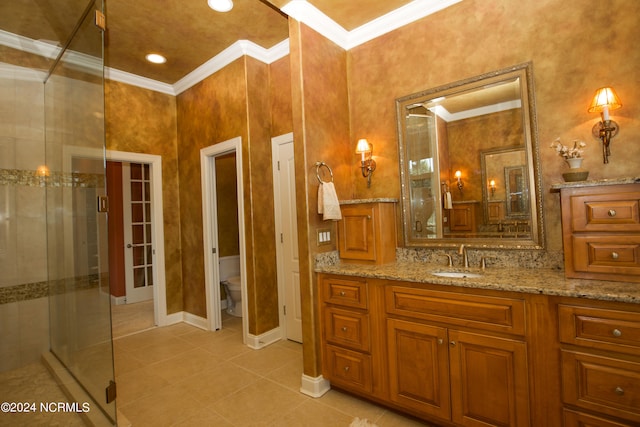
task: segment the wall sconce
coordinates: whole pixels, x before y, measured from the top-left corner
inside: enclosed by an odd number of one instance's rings
[[[361,154],[361,168],[363,177],[367,178],[367,187],[370,188],[371,184],[371,177],[373,172],[376,168],[376,162],[372,158],[372,145],[365,139],[360,139],[357,144],[356,151],[357,154]]]
[[[496,188],[496,184],[495,180],[491,180],[489,186],[492,198],[495,194]]]
[[[592,129],[593,136],[602,140],[603,146],[603,159],[605,164],[609,163],[608,158],[610,154],[610,140],[617,135],[619,128],[618,124],[614,121],[610,119],[609,112],[622,106],[620,100],[612,87],[604,87],[597,90],[591,103],[588,109],[589,113],[597,112],[601,112],[602,121],[596,123]]]
[[[454,175],[456,177],[458,189],[462,192],[464,185],[461,179],[461,175],[462,175],[460,170],[457,170]]]

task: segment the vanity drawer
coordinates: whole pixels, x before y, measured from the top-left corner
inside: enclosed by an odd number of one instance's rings
[[[367,283],[363,280],[335,278],[331,277],[325,277],[323,283],[324,301],[327,303],[347,307],[366,309],[368,308]]]
[[[369,318],[368,314],[364,314],[331,307],[326,307],[324,313],[324,321],[325,339],[329,342],[358,350],[366,351],[370,351],[370,341]]]
[[[324,375],[329,379],[331,383],[368,392],[372,392],[372,369],[371,358],[369,355],[340,348],[329,345],[325,346],[325,362],[323,365],[325,369]]]
[[[575,235],[572,237],[573,243],[573,264],[575,272],[632,275],[640,275],[640,235],[608,235]]]
[[[572,215],[572,230],[577,232],[588,231],[603,231],[610,232],[621,231],[640,232],[640,191],[637,186],[612,186],[595,190],[603,192],[594,194],[594,188],[581,189],[585,192],[571,196],[570,203]]]
[[[601,417],[570,410],[563,409],[564,427],[632,427],[632,424],[622,423],[601,418]]]
[[[640,422],[640,363],[563,350],[562,359],[563,397],[564,403],[633,421]]]
[[[612,310],[566,305],[560,305],[558,309],[560,330],[560,340],[565,343],[635,355],[640,354],[640,312],[631,312],[619,310]]]
[[[397,286],[386,286],[385,292],[386,313],[433,321],[443,321],[449,324],[468,326],[490,331],[497,331],[520,335],[525,333],[525,305],[523,300],[508,298],[472,295]]]

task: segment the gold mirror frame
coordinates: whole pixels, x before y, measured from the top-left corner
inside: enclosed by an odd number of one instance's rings
[[[522,64],[451,83],[396,99],[396,106],[399,141],[399,160],[401,183],[403,238],[406,247],[449,247],[463,243],[471,247],[494,249],[531,249],[540,250],[545,248],[543,213],[542,186],[533,79],[532,62]],[[426,156],[432,155],[431,159],[415,161],[411,159],[408,152],[409,140],[407,121],[410,115],[408,109],[419,104],[425,105],[441,98],[451,98],[458,94],[496,86],[505,82],[518,80],[519,87],[522,123],[522,143],[519,148],[524,149],[526,156],[526,180],[528,184],[528,201],[530,209],[527,226],[528,232],[513,235],[485,233],[469,233],[457,236],[444,237],[443,228],[438,229],[434,236],[420,236],[416,231],[431,227],[442,227],[446,194],[439,190],[443,188],[451,192],[457,192],[458,188],[454,179],[442,183],[440,171],[442,162],[450,168],[449,159],[443,161],[438,155],[449,148],[437,146],[442,144],[437,141],[430,141],[430,147],[425,147]],[[435,222],[432,215],[429,223],[413,215],[416,205],[425,203],[423,198],[412,197],[416,192],[416,171],[426,171],[432,181],[428,190],[421,188],[429,198],[431,212],[435,212]],[[477,170],[477,178],[463,175],[461,191],[465,191],[472,186],[482,186],[483,201],[472,201],[478,204],[478,215],[482,215],[482,222],[488,222],[486,209],[482,207],[487,199],[486,178]],[[494,147],[484,147],[483,150],[491,151]],[[454,170],[449,170],[448,175],[452,177]],[[478,151],[478,164],[482,153]],[[432,115],[427,110],[425,116]],[[437,123],[430,126],[437,128]]]

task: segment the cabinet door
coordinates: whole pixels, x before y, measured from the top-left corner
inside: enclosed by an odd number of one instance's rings
[[[446,343],[447,333],[445,328],[437,327],[394,319],[387,319],[389,367],[390,399],[400,405],[425,414],[434,415],[441,418],[450,419],[449,381],[448,351]]]
[[[464,426],[530,426],[527,360],[525,343],[518,341],[452,330],[449,330],[449,344],[451,371],[451,386],[452,418],[455,423]]]
[[[451,231],[464,231],[475,232],[475,209],[474,205],[470,204],[461,204],[459,205],[454,205],[452,210],[450,210],[450,225]]]
[[[374,234],[374,219],[375,211],[373,207],[369,206],[347,206],[342,208],[342,219],[338,224],[340,257],[349,259],[364,260],[375,261],[376,253]]]

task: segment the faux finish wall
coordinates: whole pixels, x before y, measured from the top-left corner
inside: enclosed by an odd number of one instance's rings
[[[324,161],[332,168],[338,199],[351,199],[353,174],[351,161],[356,160],[355,149],[349,138],[349,120],[346,66],[347,57],[345,51],[299,22],[290,19],[290,50],[293,109],[294,148],[296,171],[296,188],[299,240],[304,353],[304,373],[315,378],[319,373],[320,355],[318,329],[316,282],[313,270],[313,260],[320,249],[316,244],[315,235],[319,227],[331,227],[335,236],[336,229],[331,221],[323,221],[317,210],[317,194],[319,183],[316,176],[315,162]]]
[[[378,165],[371,189],[367,189],[364,180],[355,180],[356,197],[400,197],[395,107],[395,99],[412,93],[528,61],[533,63],[545,208],[546,236],[548,250],[562,251],[559,196],[547,190],[551,184],[562,181],[561,175],[568,168],[548,145],[558,136],[567,144],[578,138],[587,142],[585,166],[593,179],[639,175],[640,145],[637,141],[640,134],[640,87],[638,83],[640,26],[640,2],[625,0],[602,2],[585,2],[581,0],[549,0],[533,2],[510,0],[465,0],[446,9],[350,50],[348,66],[351,127],[351,141],[367,134],[376,149]],[[599,119],[598,115],[586,112],[596,88],[613,85],[622,101],[624,107],[611,113],[622,129],[612,143],[612,156],[608,165],[603,165],[600,142],[591,136],[591,128]]]
[[[263,89],[269,85],[268,65],[244,56],[181,94],[177,98],[179,144],[180,196],[183,262],[184,311],[206,318],[206,306],[204,282],[202,213],[200,161],[200,149],[240,136],[242,141],[245,230],[247,301],[249,315],[247,319],[249,333],[259,335],[278,326],[277,283],[276,273],[271,162],[269,92]]]
[[[167,314],[183,311],[183,299],[180,238],[178,177],[176,106],[175,97],[113,81],[106,80],[105,85],[105,109],[106,147],[110,150],[158,155],[162,156],[164,220]]]

